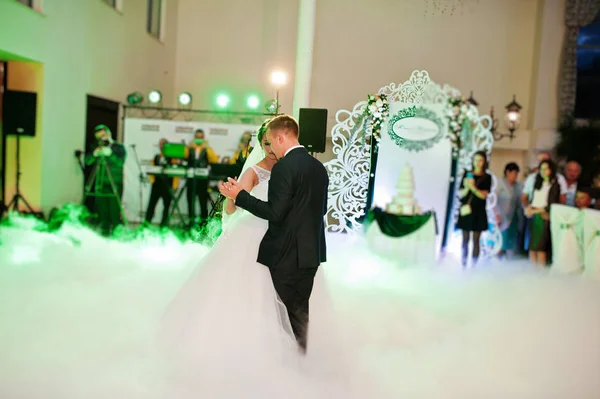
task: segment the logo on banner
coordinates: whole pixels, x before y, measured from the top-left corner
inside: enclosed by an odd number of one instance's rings
[[[224,128],[211,128],[209,131],[209,135],[214,136],[227,136],[228,134],[228,129]]]
[[[388,132],[393,141],[399,146],[404,148],[409,151],[422,151],[431,148],[443,138],[444,125],[438,114],[428,108],[413,106],[401,110],[392,117],[389,122]]]
[[[160,125],[158,124],[144,124],[141,126],[141,130],[147,132],[160,132]]]
[[[187,134],[194,133],[195,131],[194,127],[190,126],[175,126],[175,133],[177,134],[181,133],[182,134]]]

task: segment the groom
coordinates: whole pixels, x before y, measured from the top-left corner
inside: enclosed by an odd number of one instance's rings
[[[230,178],[228,183],[218,185],[221,194],[235,201],[236,205],[269,222],[269,227],[260,245],[257,261],[269,268],[275,288],[280,298],[286,306],[293,331],[301,350],[306,352],[309,311],[309,300],[318,266],[326,260],[326,248],[324,228],[324,217],[327,207],[328,187],[329,181],[327,172],[322,163],[310,155],[298,142],[299,131],[298,124],[292,116],[280,115],[268,122],[266,136],[271,145],[272,151],[279,160],[273,167],[270,179],[267,202],[259,200],[242,189],[236,180]]]

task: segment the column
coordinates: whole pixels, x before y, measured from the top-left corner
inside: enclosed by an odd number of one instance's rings
[[[312,76],[315,28],[316,22],[316,0],[299,0],[298,34],[297,43],[294,91],[293,110],[293,117],[298,118],[300,108],[305,108],[310,106],[310,92]]]

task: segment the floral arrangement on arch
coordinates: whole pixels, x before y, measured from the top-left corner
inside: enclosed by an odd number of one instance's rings
[[[384,119],[389,115],[389,103],[385,94],[381,94],[379,95],[368,95],[368,101],[367,106],[365,110],[365,116],[367,117],[367,121],[372,124],[372,134],[376,141],[379,142],[381,138],[381,128],[383,124]]]
[[[447,113],[449,132],[449,137],[454,148],[458,149],[462,148],[462,143],[461,136],[465,128],[472,128],[476,123],[478,113],[475,106],[462,97],[452,97],[448,99],[448,109]]]

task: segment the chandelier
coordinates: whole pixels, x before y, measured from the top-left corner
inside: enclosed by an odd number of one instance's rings
[[[451,16],[458,12],[462,12],[466,6],[471,5],[477,4],[481,0],[423,0],[425,9],[425,15],[430,14],[433,16],[438,15],[447,15]]]

